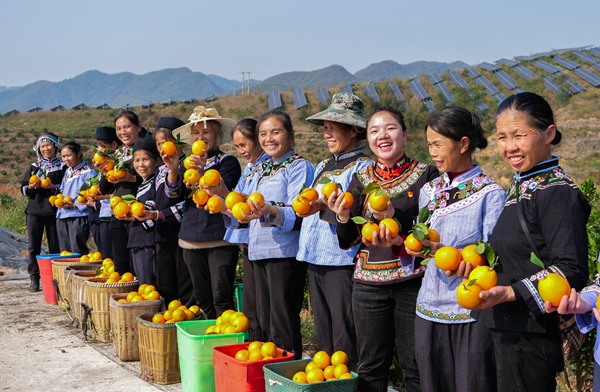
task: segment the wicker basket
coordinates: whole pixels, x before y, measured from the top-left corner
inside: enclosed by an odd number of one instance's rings
[[[154,312],[158,312],[161,308],[163,300],[147,300],[135,302],[117,302],[121,299],[126,299],[127,294],[113,294],[110,298],[110,317],[112,338],[116,354],[122,361],[138,361],[140,357],[138,345],[138,331],[137,316],[143,314]]]
[[[99,268],[100,264],[92,263],[86,263],[86,265],[69,265],[63,269],[65,291],[66,295],[65,299],[68,301],[70,307],[69,312],[72,318],[76,318],[77,314],[75,308],[75,304],[73,294],[73,278],[74,274],[79,273],[87,273],[89,277],[94,277],[98,268]],[[78,314],[81,316],[81,310]],[[89,274],[95,274],[90,276]],[[79,320],[82,317],[78,317]]]
[[[63,299],[67,299],[68,297],[66,292],[65,283],[65,276],[64,271],[65,267],[72,266],[85,265],[89,266],[91,265],[95,266],[95,269],[99,268],[102,264],[94,263],[81,263],[79,257],[74,258],[66,258],[54,260],[51,261],[52,265],[52,273],[53,279],[57,281],[58,285],[59,292]]]
[[[67,282],[70,289],[68,293],[70,292],[70,296],[68,299],[72,318],[80,324],[83,318],[84,310],[83,312],[82,304],[86,302],[86,287],[85,281],[95,277],[96,273],[93,271],[84,271],[82,272],[76,272],[69,274]]]
[[[152,313],[137,316],[138,330],[138,340],[141,373],[140,378],[146,381],[158,384],[170,384],[181,382],[177,342],[177,330],[174,323],[164,324],[158,324],[152,323],[152,317],[157,313]]]
[[[110,297],[112,294],[127,293],[138,289],[138,281],[118,283],[105,283],[108,278],[91,278],[85,281],[86,287],[86,304],[92,308],[92,318],[95,328],[92,328],[92,336],[97,340],[101,342],[110,342],[111,339],[110,332],[111,327],[110,322],[110,307],[109,309]]]

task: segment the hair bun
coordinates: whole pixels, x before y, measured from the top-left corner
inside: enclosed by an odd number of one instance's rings
[[[562,138],[562,133],[557,129],[556,128],[555,136],[551,143],[552,145],[556,145],[559,144]]]

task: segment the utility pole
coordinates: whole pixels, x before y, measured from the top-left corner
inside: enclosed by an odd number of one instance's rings
[[[246,72],[248,73],[248,82],[247,93],[249,96],[250,92],[250,73],[251,71]]]
[[[242,78],[241,93],[240,95],[243,95],[244,87],[244,74],[245,74],[242,70],[241,75],[242,73]]]

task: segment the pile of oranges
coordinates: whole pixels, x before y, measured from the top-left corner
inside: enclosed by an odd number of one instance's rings
[[[231,334],[244,332],[248,330],[250,325],[249,319],[245,316],[243,312],[238,312],[230,309],[225,311],[216,319],[215,324],[208,327],[205,332],[206,335],[223,334]]]
[[[56,194],[58,195],[53,195],[49,197],[49,200],[50,204],[58,208],[62,208],[66,202],[73,202],[72,198],[69,196],[65,196],[60,193]]]
[[[110,273],[107,280],[103,283],[109,284],[114,283],[123,283],[132,282],[136,279],[135,278],[131,272],[126,272],[121,275],[117,271],[113,271],[115,272]]]
[[[240,361],[245,362],[254,362],[278,358],[283,356],[283,351],[280,351],[277,347],[273,342],[268,342],[264,343],[259,341],[254,341],[249,344],[247,349],[240,350],[235,354],[235,358]]]
[[[119,298],[118,302],[134,302],[147,301],[145,300],[151,301],[160,300],[161,297],[159,293],[156,289],[154,285],[143,284],[139,286],[138,291],[132,291],[128,293],[126,298],[120,299]],[[130,273],[124,273],[123,278],[126,274]]]
[[[102,266],[97,270],[97,274],[96,277],[107,277],[114,272],[115,272],[114,267],[115,269],[113,260],[109,258],[105,258],[102,262]],[[83,255],[82,258],[84,257]]]
[[[64,250],[66,251],[61,251],[60,254],[60,256],[68,256],[73,254],[73,252],[68,251]]]
[[[101,261],[103,257],[101,253],[102,252],[97,251],[95,252],[91,252],[86,255],[82,255],[80,258],[80,262],[97,262]],[[111,263],[113,259],[108,258],[105,260],[110,260]]]
[[[347,366],[348,361],[348,357],[346,353],[342,351],[336,351],[331,357],[324,351],[318,351],[314,356],[312,361],[307,364],[304,371],[296,372],[291,380],[302,384],[351,378],[353,377]]]
[[[160,324],[173,323],[181,321],[192,320],[200,316],[201,312],[200,308],[196,305],[190,306],[189,308],[181,303],[181,301],[176,299],[177,300],[173,300],[168,304],[167,309],[164,313],[158,313],[153,316],[152,322],[156,324]],[[144,285],[140,286],[140,290],[141,289]],[[148,289],[147,286],[144,291]]]

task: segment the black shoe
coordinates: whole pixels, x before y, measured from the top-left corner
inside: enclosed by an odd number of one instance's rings
[[[28,288],[28,291],[33,292],[39,292],[40,290],[40,277],[38,276],[31,276],[30,279],[30,284]]]

